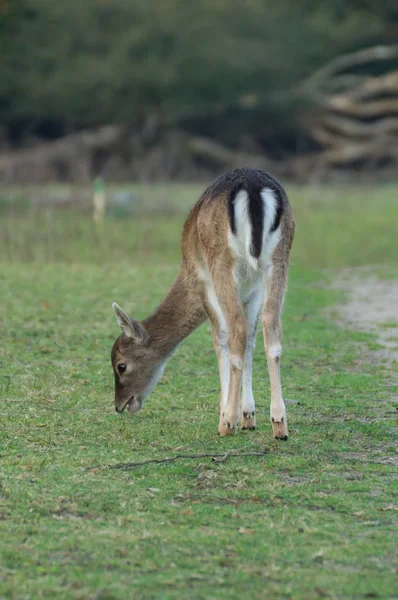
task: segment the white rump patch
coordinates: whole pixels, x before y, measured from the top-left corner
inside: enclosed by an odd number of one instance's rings
[[[258,262],[256,258],[252,256],[250,252],[252,243],[252,229],[249,212],[249,201],[247,192],[241,189],[235,197],[234,202],[234,211],[236,235],[229,231],[228,238],[229,244],[234,253],[238,258],[242,259],[253,269],[258,269]]]
[[[237,260],[234,270],[234,277],[240,293],[241,300],[245,303],[255,289],[264,285],[265,276],[271,265],[271,256],[280,239],[280,228],[270,233],[277,211],[277,199],[273,190],[265,188],[260,192],[264,205],[264,221],[262,251],[258,260],[251,255],[252,235],[252,229],[249,212],[249,202],[248,193],[242,189],[236,196],[234,201],[235,213],[235,223],[236,235],[229,229],[228,236],[228,243]]]
[[[274,191],[268,188],[264,188],[261,192],[261,196],[263,200],[264,204],[264,238],[268,235],[273,224],[277,210],[277,200]]]

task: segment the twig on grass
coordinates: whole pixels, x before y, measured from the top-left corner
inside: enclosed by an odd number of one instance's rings
[[[265,450],[261,452],[246,452],[242,453],[233,450],[222,454],[206,453],[184,454],[178,454],[174,456],[156,459],[151,459],[143,461],[130,463],[119,463],[108,467],[111,469],[127,469],[125,470],[133,469],[150,464],[160,464],[173,462],[180,459],[211,458],[213,462],[221,463],[232,457],[242,457],[265,456],[266,452]]]

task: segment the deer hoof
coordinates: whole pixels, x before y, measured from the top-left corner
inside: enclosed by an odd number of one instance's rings
[[[219,426],[219,435],[223,437],[233,435],[236,433],[236,425],[228,421],[224,420],[221,420]]]
[[[288,441],[288,430],[286,416],[279,421],[274,420],[276,419],[271,419],[274,438],[278,440]]]
[[[256,426],[256,420],[255,411],[245,411],[242,413],[241,422],[241,430],[255,430]]]

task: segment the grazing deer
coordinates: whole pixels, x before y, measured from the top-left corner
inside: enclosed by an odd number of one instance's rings
[[[211,184],[193,208],[184,226],[182,240],[182,264],[179,274],[167,295],[152,315],[142,321],[132,319],[114,302],[113,309],[122,332],[113,345],[111,356],[115,380],[115,408],[120,414],[127,407],[132,414],[142,408],[144,399],[148,396],[162,376],[167,362],[183,340],[208,318],[211,324],[215,351],[217,355],[221,385],[219,433],[223,436],[234,434],[239,422],[242,429],[254,429],[256,424],[255,406],[252,388],[252,361],[258,320],[262,311],[263,333],[271,386],[270,416],[275,439],[288,440],[288,431],[286,413],[282,393],[280,374],[281,340],[281,312],[286,286],[289,255],[294,235],[294,218],[286,195],[280,184],[265,171],[258,169],[236,169],[221,176]]]

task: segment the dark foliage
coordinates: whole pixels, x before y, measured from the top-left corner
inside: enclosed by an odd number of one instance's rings
[[[265,147],[269,143],[291,151],[298,142],[296,120],[300,105],[292,91],[298,83],[334,56],[370,43],[391,41],[397,30],[397,3],[393,0],[376,3],[366,0],[305,0],[301,2],[290,0],[204,0],[200,3],[180,0],[72,0],[65,2],[50,0],[10,0],[3,2],[0,17],[0,126],[5,136],[15,143],[30,135],[50,138],[82,128],[117,122],[137,127],[153,119],[159,124],[177,124],[188,131],[212,136],[232,145],[245,132]]]

